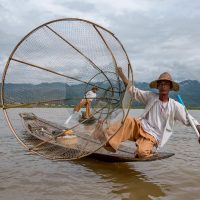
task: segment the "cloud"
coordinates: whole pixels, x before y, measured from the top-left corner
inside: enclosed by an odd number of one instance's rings
[[[34,28],[50,20],[68,17],[75,17],[87,19],[95,22],[112,31],[120,40],[126,49],[132,64],[134,71],[134,79],[137,81],[150,81],[156,78],[161,72],[166,71],[171,72],[174,78],[179,81],[187,79],[195,79],[200,81],[199,75],[200,71],[200,37],[199,39],[200,29],[199,25],[200,17],[199,13],[200,5],[200,1],[174,0],[125,0],[121,1],[109,0],[93,1],[95,0],[86,0],[82,1],[78,0],[45,0],[41,1],[37,0],[31,0],[27,1],[23,0],[15,1],[11,1],[1,0],[0,7],[0,51],[1,49],[0,60],[1,64],[0,69],[2,73],[5,62],[15,45],[19,42],[22,37]]]

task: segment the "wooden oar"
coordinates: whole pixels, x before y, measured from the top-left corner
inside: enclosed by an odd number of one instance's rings
[[[64,124],[66,126],[69,122],[75,113],[72,113],[66,120]]]

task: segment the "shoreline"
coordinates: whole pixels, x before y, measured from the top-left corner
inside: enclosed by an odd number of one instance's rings
[[[13,106],[13,108],[70,108],[74,108],[74,105],[70,105],[62,106],[64,105],[56,106],[30,106],[32,105],[27,106],[23,106],[23,105],[20,107],[18,106],[20,105],[16,105],[16,107]],[[186,107],[187,109],[188,110],[200,110],[200,106],[195,107],[191,106]],[[137,106],[135,107],[133,106],[129,109],[144,109],[144,107],[142,106]],[[4,106],[0,105],[0,109],[4,108],[2,107]],[[12,105],[10,108],[9,107],[8,105],[8,109],[11,109],[12,109]]]

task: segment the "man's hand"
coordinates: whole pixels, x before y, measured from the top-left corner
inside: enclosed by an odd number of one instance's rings
[[[197,127],[197,129],[199,132],[200,134],[200,125],[195,126]]]
[[[116,67],[116,71],[117,73],[120,77],[124,76],[124,74],[121,67]]]
[[[197,125],[196,127],[199,133],[200,133],[200,125]],[[200,143],[200,136],[198,142],[199,140],[199,145]]]
[[[116,72],[122,80],[126,86],[127,84],[128,86],[128,82],[129,82],[124,73],[123,72],[121,67],[116,67]]]

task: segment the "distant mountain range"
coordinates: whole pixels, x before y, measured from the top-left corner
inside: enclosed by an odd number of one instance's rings
[[[68,104],[73,104],[77,103],[78,99],[71,99],[75,97],[79,98],[84,95],[85,89],[85,84],[75,85],[68,85],[64,83],[55,82],[53,83],[42,83],[37,85],[29,84],[6,84],[5,86],[6,90],[5,95],[7,99],[8,97],[8,102],[25,103],[33,102],[59,99],[63,99],[68,98],[65,103]],[[192,107],[200,107],[200,82],[195,80],[186,80],[179,83],[180,85],[180,91],[178,92],[182,97],[186,105]],[[148,83],[142,82],[135,82],[135,86],[143,90],[150,90],[148,85]],[[170,96],[176,100],[177,93],[171,91]],[[141,105],[135,102],[133,103],[137,106]],[[151,89],[151,91],[157,92],[156,91]]]

